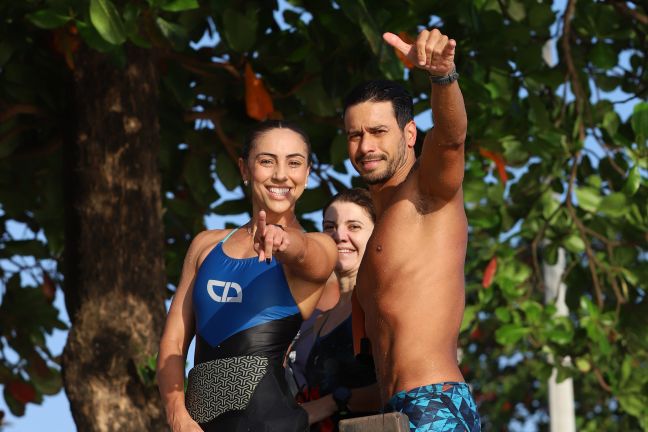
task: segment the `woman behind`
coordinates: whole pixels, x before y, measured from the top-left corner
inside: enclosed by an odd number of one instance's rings
[[[352,295],[359,266],[374,225],[375,211],[368,191],[357,188],[344,191],[336,195],[324,209],[323,231],[332,237],[337,244],[338,256],[334,275],[329,282],[317,308],[324,312],[303,325],[296,346],[295,372],[302,390],[303,399],[310,400],[302,405],[309,414],[309,421],[316,424],[310,429],[314,431],[337,430],[336,424],[339,419],[365,415],[380,408],[374,369],[370,354],[355,357],[352,329]]]
[[[307,414],[295,403],[287,389],[282,364],[283,356],[304,319],[311,315],[335,263],[336,251],[334,244],[326,234],[304,233],[295,216],[295,202],[304,191],[310,168],[310,149],[307,138],[299,128],[284,122],[265,122],[252,132],[245,145],[239,167],[245,184],[251,187],[253,219],[239,229],[204,231],[192,241],[185,258],[181,278],[171,305],[161,342],[158,363],[158,383],[170,425],[174,432],[197,431],[246,431],[287,432],[308,430]],[[184,366],[189,343],[196,336],[194,368],[190,371],[186,396],[184,392]]]

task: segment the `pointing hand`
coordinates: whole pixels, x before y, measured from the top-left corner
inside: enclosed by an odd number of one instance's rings
[[[411,62],[419,68],[427,71],[433,75],[443,76],[451,73],[454,67],[454,60],[456,41],[445,36],[437,28],[430,31],[424,29],[418,36],[414,44],[409,44],[405,42],[397,35],[389,32],[383,34],[383,38],[387,43],[395,48],[408,58]]]

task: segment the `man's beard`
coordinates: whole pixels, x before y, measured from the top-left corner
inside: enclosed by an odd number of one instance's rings
[[[361,178],[366,184],[371,185],[382,184],[389,180],[401,166],[405,163],[406,147],[403,139],[401,139],[398,148],[398,152],[396,156],[390,160],[385,156],[383,154],[382,160],[387,160],[387,165],[385,169],[381,171],[376,171],[364,174],[361,174]]]

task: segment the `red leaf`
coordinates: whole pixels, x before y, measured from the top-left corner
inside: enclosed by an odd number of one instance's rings
[[[28,383],[20,380],[13,380],[7,385],[7,389],[11,396],[19,402],[23,404],[34,401],[36,396],[36,392],[34,387]]]
[[[497,267],[497,260],[494,256],[489,262],[485,269],[482,281],[482,286],[487,289],[492,283]]]
[[[503,184],[507,184],[506,183],[508,179],[508,176],[505,169],[506,168],[506,164],[501,154],[493,152],[489,150],[483,148],[479,148],[479,152],[482,156],[491,160],[495,163],[498,174]]]
[[[483,338],[483,333],[479,326],[476,326],[470,334],[469,337],[470,340],[479,341]]]
[[[53,31],[53,48],[64,57],[67,65],[70,70],[74,70],[75,67],[73,55],[77,52],[80,46],[80,40],[78,36],[78,31],[75,25],[72,25],[60,28]]]
[[[273,102],[261,79],[258,78],[248,62],[245,67],[245,93],[246,109],[248,116],[260,121],[267,119],[269,115],[274,112]]]
[[[56,290],[56,286],[54,282],[45,271],[43,274],[43,282],[41,286],[41,289],[46,299],[51,303],[55,296]]]
[[[406,68],[411,69],[415,66],[410,59],[406,56],[399,50],[393,47],[395,53],[397,57],[403,64]],[[405,32],[400,32],[398,35],[403,41],[409,44],[413,44],[415,42],[414,39]]]

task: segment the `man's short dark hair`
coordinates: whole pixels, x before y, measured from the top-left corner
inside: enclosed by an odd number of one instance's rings
[[[405,125],[413,119],[413,101],[411,96],[404,87],[394,81],[382,80],[373,80],[361,84],[357,86],[349,93],[344,101],[344,115],[349,107],[365,102],[391,102],[398,125],[403,130]]]

